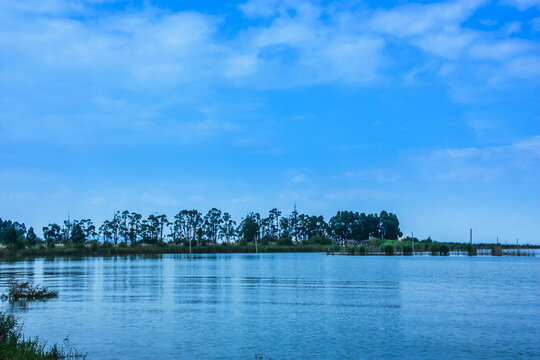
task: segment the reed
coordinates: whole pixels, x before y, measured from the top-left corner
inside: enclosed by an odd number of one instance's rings
[[[536,255],[535,254],[534,250],[528,249],[523,249],[520,248],[516,249],[512,249],[503,251],[503,255],[510,256],[518,256],[533,257]]]

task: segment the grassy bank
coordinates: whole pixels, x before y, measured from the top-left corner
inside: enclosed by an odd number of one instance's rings
[[[45,343],[36,338],[25,338],[21,331],[22,327],[14,316],[0,312],[0,359],[19,360],[49,360],[72,359],[85,359],[86,355],[81,354],[73,349],[66,350],[56,344],[51,347],[47,347]]]
[[[434,255],[448,255],[452,253],[464,255],[494,255],[533,256],[530,244],[519,247],[520,251],[506,250],[504,246],[496,244],[482,244],[472,245],[461,243],[439,242],[417,242],[374,239],[368,244],[358,244],[346,246],[302,243],[289,245],[267,244],[256,246],[252,243],[194,245],[191,249],[191,254],[246,253],[271,253],[304,252],[324,252],[330,254],[363,255],[411,255],[419,253],[430,253]],[[96,256],[175,254],[189,254],[190,248],[184,244],[176,244],[140,245],[129,246],[122,244],[115,246],[108,244],[94,244],[83,246],[68,245],[61,247],[53,247],[37,246],[23,249],[7,248],[0,249],[0,260],[18,260],[27,258],[46,257]]]
[[[115,246],[95,244],[91,246],[72,246],[48,248],[44,247],[36,247],[21,249],[12,249],[8,248],[0,249],[0,258],[5,260],[41,257],[84,256],[108,256],[123,255],[166,254],[189,254],[190,251],[189,246],[173,244],[152,245],[144,246],[139,245],[135,246],[127,246],[123,245]],[[264,253],[305,252],[319,252],[338,251],[339,247],[331,245],[304,244],[292,245],[283,245],[271,244],[255,246],[254,244],[225,244],[211,245],[192,246],[191,253],[196,254],[239,253],[253,253],[257,252]]]

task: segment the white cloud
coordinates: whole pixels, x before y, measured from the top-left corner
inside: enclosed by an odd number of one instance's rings
[[[506,5],[517,7],[520,10],[526,10],[532,7],[540,7],[540,0],[501,0],[501,4]]]
[[[261,89],[297,87],[321,84],[368,86],[384,84],[384,80],[404,79],[413,85],[422,78],[430,79],[439,78],[463,88],[484,88],[513,79],[535,81],[540,75],[538,42],[507,37],[519,30],[519,23],[508,23],[505,28],[492,31],[477,31],[463,28],[462,24],[486,1],[457,1],[399,6],[391,9],[370,11],[298,0],[249,1],[239,6],[244,15],[254,22],[235,33],[225,35],[220,30],[227,18],[194,12],[174,12],[149,6],[139,9],[96,13],[91,1],[65,1],[46,0],[40,1],[3,1],[0,6],[0,94],[2,138],[47,141],[56,137],[67,143],[78,144],[83,138],[101,141],[178,141],[182,143],[201,141],[242,130],[240,125],[218,113],[210,117],[194,109],[207,102],[210,91],[217,88],[238,87]],[[410,47],[420,49],[426,58],[408,55],[409,68],[392,69],[400,57],[388,49],[396,46],[408,53]],[[86,129],[83,137],[78,130],[82,124]],[[123,130],[120,138],[109,134]]]
[[[536,181],[540,180],[540,142],[540,136],[530,137],[511,144],[496,146],[460,148],[451,148],[432,151],[414,158],[414,163],[419,164],[420,168],[419,176],[423,179],[438,182],[498,182],[511,180],[517,183],[521,181]]]
[[[306,177],[305,174],[301,173],[294,176],[289,180],[290,182],[295,184],[304,182],[306,181]]]

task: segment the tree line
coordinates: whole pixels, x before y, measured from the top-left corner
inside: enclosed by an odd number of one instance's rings
[[[223,212],[215,207],[204,214],[196,210],[181,210],[172,218],[168,218],[165,214],[157,215],[152,214],[145,218],[139,213],[127,211],[116,211],[111,219],[107,219],[98,227],[89,219],[74,220],[69,219],[60,224],[52,223],[42,228],[43,240],[37,237],[32,226],[27,231],[25,224],[0,219],[0,243],[21,248],[27,246],[33,246],[44,241],[49,248],[59,244],[84,244],[90,241],[120,245],[151,244],[155,245],[167,243],[202,245],[222,243],[276,243],[282,245],[291,245],[295,243],[332,244],[344,244],[349,240],[363,241],[374,237],[395,240],[402,236],[397,215],[386,211],[368,214],[350,211],[339,211],[326,222],[322,216],[302,214],[295,209],[288,215],[284,215],[276,208],[270,210],[266,216],[251,211],[237,223],[228,212]]]

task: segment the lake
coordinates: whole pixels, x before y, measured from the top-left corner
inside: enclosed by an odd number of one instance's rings
[[[59,297],[45,302],[34,302],[12,306],[7,302],[0,303],[3,310],[16,313],[24,324],[24,335],[38,335],[50,344],[61,342],[69,335],[70,344],[88,353],[90,359],[253,359],[259,353],[270,359],[447,358],[540,358],[540,259],[536,257],[329,256],[325,254],[221,254],[190,259],[179,255],[45,259],[0,264],[0,285],[3,291],[8,279],[27,280],[59,291]]]

